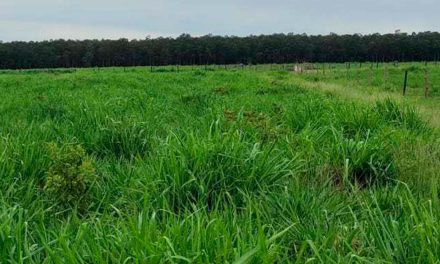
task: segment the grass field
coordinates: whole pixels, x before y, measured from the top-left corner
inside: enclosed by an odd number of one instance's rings
[[[439,263],[440,251],[440,172],[440,66],[419,64],[357,65],[319,65],[302,73],[289,71],[291,66],[203,67],[111,68],[104,69],[0,71],[0,263],[337,263]],[[401,96],[404,69],[410,70],[407,97]],[[424,97],[425,69],[429,70],[430,96]]]

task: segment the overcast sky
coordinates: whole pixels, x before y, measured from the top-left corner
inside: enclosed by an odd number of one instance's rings
[[[83,0],[0,0],[0,41],[26,40],[67,39],[135,38],[142,39],[148,36],[177,36],[184,32],[193,35],[213,34],[218,35],[236,35],[241,36],[253,34],[288,33],[327,34],[331,32],[340,33],[389,33],[400,28],[403,32],[440,31],[440,0],[237,0],[220,0],[216,1],[206,0]]]

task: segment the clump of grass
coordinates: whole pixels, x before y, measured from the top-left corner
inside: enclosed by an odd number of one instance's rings
[[[206,71],[203,71],[199,69],[196,69],[193,73],[193,75],[198,77],[202,77],[206,76]]]
[[[318,95],[320,100],[309,96],[302,96],[296,99],[293,103],[296,106],[286,109],[286,121],[290,128],[295,132],[299,132],[309,126],[315,127],[326,126],[330,124],[330,120],[329,114],[333,112],[330,104],[328,100]]]
[[[267,118],[265,114],[264,113],[260,113],[253,111],[244,111],[243,114],[244,119],[251,124],[256,126],[259,127],[263,127],[267,121]]]
[[[99,127],[96,139],[90,145],[91,151],[101,158],[108,156],[112,156],[117,158],[130,160],[138,156],[145,156],[150,148],[150,139],[149,130],[144,123],[136,122],[128,120],[122,121],[107,120],[106,124]]]
[[[230,109],[227,109],[223,111],[224,117],[225,115],[226,120],[233,122],[235,122],[237,119],[237,113],[234,111]]]
[[[63,206],[75,205],[85,201],[88,190],[95,174],[95,168],[91,160],[86,154],[85,150],[80,145],[74,144],[58,145],[54,143],[50,143],[48,147],[51,160],[51,163],[44,182],[44,191],[50,198]]]
[[[388,98],[387,100],[377,102],[375,108],[374,106],[374,111],[382,117],[385,122],[390,123],[396,126],[404,127],[409,129],[419,131],[428,129],[425,123],[418,114],[414,108],[408,106],[400,107],[398,103]]]
[[[332,167],[331,175],[336,183],[344,183],[356,184],[363,188],[375,185],[379,185],[386,184],[393,181],[397,175],[397,171],[396,164],[393,157],[392,149],[387,140],[383,138],[371,138],[370,136],[353,138],[345,138],[341,132],[334,131],[334,140],[331,146],[329,154],[330,163]]]
[[[221,132],[220,127],[211,127],[209,133],[203,136],[196,135],[189,131],[183,136],[175,136],[167,139],[167,147],[157,154],[157,166],[150,170],[156,173],[154,178],[158,180],[160,184],[159,190],[164,190],[159,196],[167,202],[174,211],[181,211],[185,209],[190,209],[192,205],[203,204],[211,209],[218,208],[223,208],[227,205],[244,206],[246,194],[256,195],[260,192],[280,188],[292,173],[289,169],[291,162],[274,149],[270,147],[265,147],[259,144],[250,144],[244,140],[243,135],[237,130],[232,129],[226,133]]]
[[[322,80],[321,79],[319,76],[307,75],[305,76],[307,77],[304,77],[306,80],[314,82],[318,82]]]
[[[168,68],[164,67],[159,67],[155,68],[153,72],[158,73],[163,73],[176,72],[177,70],[173,67]]]
[[[343,132],[345,137],[349,138],[353,138],[359,135],[366,137],[371,133],[377,132],[382,126],[383,128],[385,122],[379,117],[377,113],[370,108],[361,108],[357,106],[353,103],[354,104],[341,104],[333,106],[333,114],[334,118],[330,121],[333,125],[333,126],[337,127]]]
[[[180,97],[180,101],[186,106],[194,112],[199,114],[203,113],[206,109],[210,107],[212,101],[212,97],[207,94],[201,93],[192,93],[194,94],[184,95]]]
[[[226,87],[222,86],[220,86],[213,89],[214,94],[215,93],[221,95],[229,95],[230,93],[230,89]]]
[[[42,119],[60,120],[66,115],[67,111],[65,104],[63,103],[63,99],[57,98],[53,98],[45,96],[38,96],[33,104],[33,108],[29,118],[32,119],[38,117]]]
[[[256,92],[257,95],[275,95],[288,94],[293,92],[294,90],[294,89],[288,86],[282,86],[278,84],[274,83],[271,83],[272,87],[263,87],[259,88]]]
[[[410,66],[404,67],[404,70],[407,70],[411,72],[422,72],[423,70],[420,66],[416,65],[412,65]]]
[[[242,111],[238,112],[228,109],[223,112],[225,119],[233,125],[239,126],[247,135],[256,140],[260,143],[272,143],[276,141],[281,136],[287,134],[287,129],[285,128],[280,120],[284,110],[278,105],[274,104],[271,110],[273,115],[273,117],[261,112],[253,111]]]

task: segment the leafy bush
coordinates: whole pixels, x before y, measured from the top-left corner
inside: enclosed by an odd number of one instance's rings
[[[44,186],[44,191],[53,199],[57,200],[63,205],[71,205],[84,200],[90,184],[95,174],[95,169],[90,158],[86,154],[83,148],[79,145],[72,145],[72,144],[60,146],[51,142],[48,147],[50,152],[51,164],[47,174]]]

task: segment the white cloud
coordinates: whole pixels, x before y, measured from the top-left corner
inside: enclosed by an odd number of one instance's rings
[[[34,40],[61,39],[59,38],[68,39],[99,39],[103,38],[108,39],[117,39],[121,38],[136,39],[143,39],[148,36],[153,37],[158,37],[164,35],[163,33],[142,31],[139,31],[127,28],[110,27],[87,25],[61,24],[52,24],[12,21],[0,21],[0,22],[4,28],[0,29],[0,38],[8,41],[15,40],[23,40],[27,41]]]
[[[92,38],[143,38],[147,35],[156,36],[175,36],[181,33],[189,33],[195,35],[212,34],[229,35],[244,35],[265,33],[286,32],[315,34],[342,33],[387,33],[399,28],[406,32],[419,31],[440,31],[440,17],[438,13],[440,2],[436,0],[286,0],[174,0],[40,0],[0,0],[0,28],[0,40],[37,40],[55,38],[71,38],[75,39]]]

